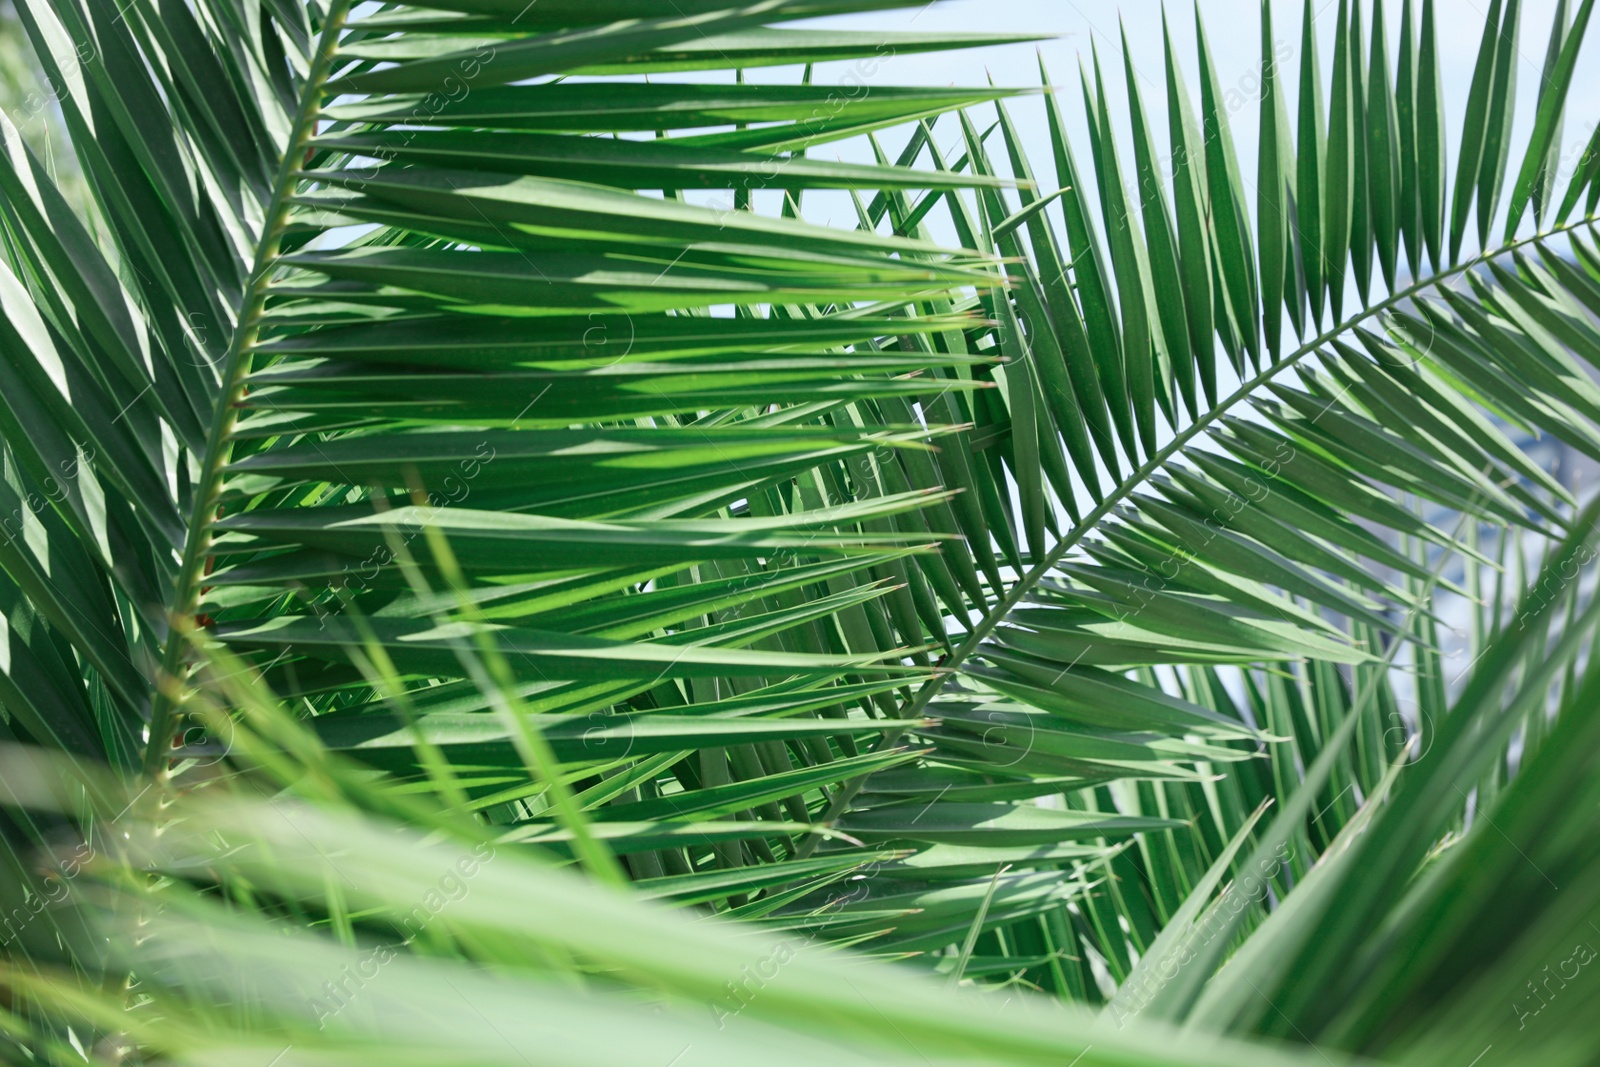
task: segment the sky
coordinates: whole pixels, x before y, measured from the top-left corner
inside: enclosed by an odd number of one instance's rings
[[[1132,64],[1156,129],[1157,145],[1165,145],[1161,0],[940,0],[927,6],[815,21],[812,25],[875,31],[1035,33],[1052,35],[1038,44],[993,46],[933,55],[899,55],[876,65],[866,83],[984,86],[991,75],[999,86],[1037,86],[1037,50],[1057,85],[1070,87],[1064,101],[1067,118],[1082,131],[1077,61],[1097,46],[1109,81],[1115,122],[1123,132],[1121,151],[1125,169],[1131,164],[1119,23],[1126,28]],[[1226,99],[1244,181],[1254,186],[1261,63],[1259,6],[1250,0],[1200,0],[1199,6]],[[1436,0],[1452,169],[1468,90],[1490,0]],[[1531,132],[1534,111],[1533,90],[1541,77],[1557,0],[1524,0],[1518,49],[1520,96],[1512,145],[1514,166]],[[1580,157],[1600,117],[1600,26],[1592,28],[1572,86],[1561,151],[1568,173]],[[1289,114],[1293,126],[1305,0],[1271,0],[1276,54],[1291,69]],[[1035,167],[1049,159],[1049,141],[1040,100],[1026,98],[1010,107]],[[1173,0],[1168,6],[1180,59],[1198,107],[1198,89],[1194,24],[1189,0]],[[1311,0],[1326,94],[1339,0]],[[1384,4],[1392,65],[1395,61],[1401,14],[1399,0]],[[853,65],[838,63],[820,66],[814,76],[821,83],[847,83]],[[867,159],[859,146],[826,147],[815,154],[833,151],[848,159]],[[774,71],[767,76],[792,81],[793,71]],[[1371,5],[1363,2],[1363,17],[1370,17]],[[940,127],[953,135],[954,125]]]
[[[1160,151],[1166,144],[1161,0],[941,0],[923,7],[815,21],[811,25],[885,32],[969,32],[1049,34],[1051,38],[1039,43],[994,46],[930,55],[898,55],[876,66],[866,84],[985,86],[992,76],[998,86],[1026,87],[1038,85],[1037,51],[1057,86],[1067,86],[1062,108],[1073,131],[1080,172],[1091,182],[1077,64],[1097,47],[1107,76],[1124,175],[1131,174],[1132,150],[1124,85],[1121,25],[1126,28],[1131,60]],[[1260,14],[1257,0],[1198,0],[1229,117],[1253,219],[1261,61]],[[1436,0],[1450,173],[1454,173],[1466,100],[1491,0]],[[1518,98],[1507,192],[1532,131],[1535,91],[1542,77],[1557,0],[1523,0],[1519,39]],[[1600,115],[1600,26],[1592,26],[1571,87],[1561,145],[1560,191],[1589,143]],[[1294,127],[1305,0],[1270,0],[1276,54],[1290,71],[1288,113]],[[1007,105],[1043,186],[1054,189],[1049,135],[1040,98],[1026,97]],[[1175,42],[1196,108],[1199,101],[1192,0],[1168,0]],[[1340,0],[1311,0],[1326,98]],[[805,214],[814,221],[853,226],[854,210],[846,197],[816,191],[806,193]],[[1384,3],[1392,71],[1396,62],[1401,13],[1399,0]],[[861,145],[843,143],[813,150],[815,156],[870,161],[870,153]],[[818,83],[851,84],[851,63],[820,66],[813,76]],[[796,80],[796,70],[752,71],[752,80]],[[960,129],[948,118],[938,128],[948,149],[955,146]],[[936,227],[934,237],[949,242],[955,239],[948,227]],[[1362,0],[1363,18],[1371,18],[1372,0]],[[1060,229],[1059,209],[1050,209]]]

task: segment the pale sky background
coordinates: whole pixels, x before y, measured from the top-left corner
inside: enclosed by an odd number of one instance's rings
[[[1123,135],[1120,151],[1125,173],[1132,167],[1118,19],[1125,23],[1132,57],[1160,149],[1166,142],[1160,0],[1123,0],[1113,3],[1084,0],[943,0],[924,7],[813,21],[812,25],[880,31],[1034,33],[1055,34],[1054,40],[930,55],[899,55],[880,64],[867,83],[984,86],[991,74],[1002,87],[1037,85],[1036,50],[1042,54],[1056,84],[1067,87],[1063,110],[1082,136],[1081,99],[1078,87],[1078,59],[1097,43],[1111,89],[1114,121]],[[1259,8],[1252,0],[1201,0],[1200,5],[1223,90],[1240,104],[1230,116],[1242,174],[1253,196],[1261,66]],[[1450,161],[1453,170],[1464,106],[1490,0],[1436,0]],[[1557,0],[1524,0],[1519,41],[1519,104],[1512,146],[1513,171],[1527,142],[1534,112],[1533,93],[1541,76]],[[1584,151],[1600,112],[1600,26],[1592,25],[1573,83],[1561,145],[1567,174]],[[1274,33],[1289,72],[1289,116],[1294,126],[1304,0],[1272,0]],[[1052,174],[1048,136],[1039,99],[1024,98],[1009,106],[1036,169]],[[1199,105],[1193,10],[1188,0],[1175,0],[1167,5],[1194,105]],[[1312,0],[1323,71],[1330,70],[1339,0]],[[1385,5],[1393,74],[1400,24],[1400,2],[1391,0]],[[820,211],[824,199],[836,225],[853,223],[853,210],[820,195],[806,214]],[[820,66],[814,76],[819,83],[841,83],[852,67],[847,62]],[[857,148],[827,145],[814,153],[820,157],[868,158]],[[752,80],[794,80],[793,69],[752,72]],[[938,128],[949,138],[957,129],[949,119]],[[1087,147],[1080,141],[1080,168],[1087,164]],[[1370,3],[1363,3],[1364,17],[1370,17]]]
[[[1108,81],[1125,180],[1133,182],[1119,17],[1123,20],[1158,152],[1167,150],[1161,0],[943,0],[924,7],[815,21],[813,25],[880,31],[1038,33],[1055,35],[1047,41],[929,55],[901,55],[880,63],[866,83],[985,86],[991,74],[998,85],[1018,87],[1038,85],[1036,52],[1042,55],[1056,85],[1065,88],[1062,100],[1083,181],[1093,183],[1077,64],[1097,44]],[[1253,0],[1199,0],[1223,95],[1236,103],[1229,116],[1252,221],[1254,216],[1261,59],[1259,4]],[[1436,0],[1450,174],[1454,173],[1466,100],[1490,0]],[[1504,203],[1529,137],[1557,0],[1523,0],[1519,40],[1518,99]],[[1567,118],[1560,141],[1563,163],[1556,188],[1562,193],[1600,118],[1600,25],[1591,24],[1568,98]],[[1277,51],[1286,69],[1290,128],[1295,128],[1304,0],[1271,0]],[[1040,97],[1025,97],[1007,104],[1043,188],[1055,189],[1050,141]],[[1179,56],[1196,110],[1199,100],[1193,9],[1190,0],[1167,2]],[[1312,0],[1326,100],[1339,0]],[[853,226],[855,210],[841,193],[807,192],[804,213],[814,221]],[[813,150],[816,157],[871,161],[866,146],[840,142]],[[1384,3],[1393,77],[1399,40],[1400,2]],[[813,77],[822,84],[847,84],[851,63],[820,65]],[[751,71],[751,80],[795,82],[798,70]],[[947,150],[958,144],[959,126],[947,117],[936,127]],[[992,157],[1005,156],[998,133],[989,142]],[[935,226],[936,238],[953,243],[955,235],[945,226]],[[1374,297],[1382,295],[1382,278],[1374,270]],[[1371,0],[1362,0],[1363,19],[1371,18]],[[1060,233],[1059,208],[1049,209]],[[1556,456],[1541,456],[1541,461],[1554,465]],[[1476,228],[1469,225],[1468,246]]]

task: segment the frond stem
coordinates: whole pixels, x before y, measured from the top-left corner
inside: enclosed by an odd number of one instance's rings
[[[331,0],[274,182],[244,299],[221,368],[221,386],[204,448],[179,571],[175,584],[169,627],[152,703],[152,715],[144,758],[145,773],[158,779],[166,774],[171,744],[183,700],[184,655],[195,620],[206,564],[213,546],[213,527],[221,495],[223,471],[231,460],[233,435],[246,381],[250,373],[271,277],[277,265],[294,191],[300,180],[300,167],[323,106],[324,89],[336,56],[338,41],[352,0]]]

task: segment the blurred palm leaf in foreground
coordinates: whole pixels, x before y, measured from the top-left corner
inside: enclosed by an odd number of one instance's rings
[[[1341,1],[1331,66],[1308,31],[1290,72],[1264,4],[1256,180],[1241,175],[1226,91],[1197,15],[1197,92],[1168,32],[1160,87],[1091,53],[1073,90],[1044,86],[1049,166],[1027,159],[1010,90],[868,86],[889,56],[1017,39],[813,30],[797,19],[895,7],[891,0],[608,2],[454,0],[436,7],[22,0],[16,7],[94,202],[86,222],[11,123],[0,169],[1,636],[6,778],[6,1055],[20,1062],[849,1062],[1307,1063],[1361,1056],[1419,1064],[1592,1063],[1595,923],[1594,512],[1536,440],[1600,461],[1600,138],[1566,151],[1567,100],[1594,3],[1559,3],[1538,82],[1518,88],[1520,4],[1491,4],[1459,133],[1444,119],[1436,5],[1404,3],[1394,48],[1384,7]],[[813,190],[850,198],[856,230],[803,221]],[[825,162],[809,150],[852,139],[877,163]],[[817,84],[813,63],[851,62],[841,85]],[[1527,143],[1511,142],[1518,99],[1535,112]],[[803,68],[797,83],[745,78],[765,66]],[[1080,95],[1088,138],[1074,138],[1067,101]]]

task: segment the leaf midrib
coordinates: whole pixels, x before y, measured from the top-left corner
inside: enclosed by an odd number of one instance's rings
[[[164,777],[185,681],[183,650],[193,629],[201,585],[212,542],[212,530],[220,498],[223,471],[232,456],[232,440],[244,384],[250,372],[270,280],[279,259],[293,194],[301,178],[299,162],[313,136],[341,32],[353,0],[331,0],[274,182],[249,279],[241,298],[240,310],[221,369],[221,383],[205,445],[188,521],[183,556],[175,584],[167,633],[152,702],[152,716],[143,764],[147,776]]]
[[[1080,540],[1189,442],[1282,371],[1294,365],[1366,321],[1456,277],[1526,246],[1600,221],[1592,216],[1508,242],[1411,285],[1336,325],[1257,374],[1179,432],[1126,479],[1057,542],[1042,560],[1015,582],[1006,596],[980,619],[964,642],[953,651],[945,666],[952,670],[972,654],[988,635]],[[912,715],[928,703],[922,692],[937,689],[932,679],[905,708],[904,715]]]

